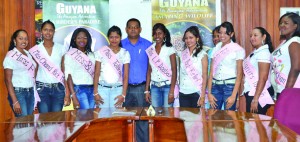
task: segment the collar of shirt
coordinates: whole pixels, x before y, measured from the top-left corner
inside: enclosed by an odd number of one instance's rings
[[[130,44],[128,45],[134,46],[138,45],[141,41],[141,37],[139,35],[137,42],[134,44],[132,44],[128,37],[124,39],[124,42],[123,43],[127,45]],[[123,45],[122,45],[123,47],[125,46]]]
[[[264,45],[253,51],[254,54],[260,52],[260,51],[268,49],[268,45],[266,45],[268,44]]]

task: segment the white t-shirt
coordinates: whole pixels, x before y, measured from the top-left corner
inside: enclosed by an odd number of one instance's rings
[[[182,61],[181,53],[178,53],[178,55],[180,58],[180,83],[179,81],[180,88],[180,92],[185,94],[189,94],[197,92],[201,92],[190,77],[189,76],[186,71],[186,70],[185,66]],[[202,77],[202,61],[203,57],[207,56],[207,53],[203,50],[202,50],[198,53],[197,57],[193,56],[196,50],[195,49],[191,55],[191,59],[193,63],[194,68],[195,68],[201,77]]]
[[[266,63],[271,63],[271,54],[268,48],[269,48],[268,45],[265,45],[252,52],[249,56],[252,54],[251,58],[250,56],[250,61],[251,65],[255,67],[257,77],[259,77],[259,71],[258,64],[259,62]],[[246,80],[248,79],[244,79],[244,93],[249,91],[251,90],[250,83]],[[265,84],[268,89],[271,86],[270,79],[271,65],[270,67],[268,77],[268,79]]]
[[[92,85],[93,83],[93,77],[83,68],[81,64],[80,64],[72,58],[69,54],[65,54],[64,60],[65,70],[65,79],[67,80],[68,75],[70,74],[72,78],[74,84],[77,85]],[[95,58],[94,53],[91,52],[87,55],[91,61],[95,64]],[[95,68],[94,65],[93,68]]]
[[[98,52],[95,52],[95,60],[101,62],[101,67],[99,81],[100,84],[113,85],[123,84],[122,81],[119,81],[119,76],[115,71],[115,70],[109,62],[103,55]],[[129,52],[125,49],[124,48],[120,48],[120,51],[116,54],[116,58],[123,64],[131,63],[130,62],[130,56]]]
[[[25,66],[21,65],[15,60],[9,57],[5,57],[4,62],[3,60],[3,65],[4,69],[11,69],[13,70],[12,75],[12,83],[14,87],[18,87],[27,88],[33,87],[35,85],[34,83],[35,81],[30,74]],[[27,55],[27,56],[34,65],[36,68],[36,64],[32,57],[29,53],[28,51],[24,50]],[[13,51],[17,51],[19,54],[23,54],[20,52],[15,48],[13,50]]]
[[[290,71],[291,65],[291,63],[289,51],[289,45],[293,42],[295,42],[300,43],[300,37],[293,37],[280,46],[275,50],[272,53],[272,59],[271,57],[273,68],[275,68],[287,77],[288,77]],[[279,85],[278,83],[277,88],[276,92],[280,94],[285,87],[286,86]],[[299,86],[295,84],[294,88],[300,88],[300,86]],[[298,81],[300,78],[300,74],[297,79]]]
[[[240,50],[233,52],[228,55],[220,62],[216,71],[214,71],[214,75],[213,78],[219,80],[223,80],[236,77],[237,73],[237,65],[236,61],[239,60],[243,60],[245,57],[245,50],[243,49],[241,50]],[[214,57],[217,51],[221,49],[222,43],[223,42],[219,42],[213,50],[212,53],[213,57]]]
[[[161,50],[159,54],[159,56],[162,61],[166,65],[170,68],[171,68],[171,63],[170,56],[173,54],[175,54],[175,49],[172,47],[168,47],[165,45],[164,44],[161,48]],[[151,81],[159,82],[168,80],[168,78],[163,75],[155,66],[154,63],[153,64],[150,60],[151,69],[152,67],[151,77]],[[151,46],[155,47],[156,43],[155,43]]]
[[[48,59],[60,69],[61,69],[61,63],[63,55],[66,53],[68,48],[67,48],[62,45],[58,43],[54,43],[51,56],[48,53],[45,48],[43,44],[43,42],[42,42],[38,45],[39,47],[39,49],[47,58]],[[56,78],[51,75],[48,74],[48,73],[43,67],[39,66],[38,69],[36,80],[40,82],[49,83],[57,83],[59,82]]]

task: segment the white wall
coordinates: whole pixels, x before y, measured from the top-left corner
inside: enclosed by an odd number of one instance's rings
[[[151,32],[152,26],[152,9],[151,0],[109,0],[109,23],[110,27],[114,25],[115,25],[121,28],[122,32],[122,39],[126,38],[127,34],[125,30],[126,24],[127,21],[131,18],[136,18],[140,20],[142,29],[141,36],[149,40],[150,41],[152,41],[152,30]]]

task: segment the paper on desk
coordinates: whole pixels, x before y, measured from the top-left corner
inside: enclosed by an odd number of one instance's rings
[[[136,115],[136,112],[138,111],[134,110],[120,109],[116,109],[112,114],[112,115],[117,116],[132,116]]]

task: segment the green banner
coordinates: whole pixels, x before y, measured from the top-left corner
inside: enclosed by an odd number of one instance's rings
[[[43,21],[50,20],[55,24],[56,28],[56,32],[54,37],[54,41],[66,45],[64,46],[69,46],[70,39],[73,32],[76,28],[82,27],[88,29],[93,38],[92,49],[96,50],[103,46],[109,44],[106,37],[106,33],[109,27],[108,18],[109,20],[108,5],[108,0],[36,0],[36,4],[39,2],[40,6],[39,7],[36,5],[36,21],[40,21],[37,23],[41,23]],[[39,15],[40,19],[42,16],[42,21],[41,20],[37,18]]]
[[[211,31],[216,25],[216,11],[215,4],[216,0],[152,0],[152,25],[158,23],[162,23],[166,25],[170,32],[173,45],[178,50],[182,50],[183,44],[182,39],[183,35],[186,29],[191,26],[198,26],[204,45],[208,47],[213,47],[212,36]]]

